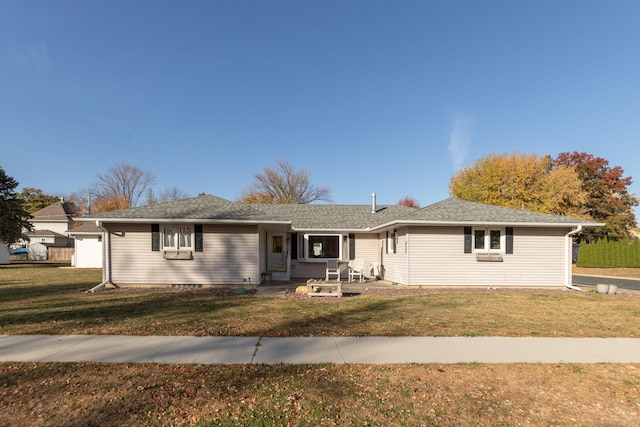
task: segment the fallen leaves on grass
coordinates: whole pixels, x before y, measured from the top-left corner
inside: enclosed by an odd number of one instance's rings
[[[11,363],[0,365],[0,404],[3,408],[3,421],[8,425],[29,426],[141,425],[452,425],[456,426],[477,425],[634,425],[640,410],[640,366],[605,364],[589,365],[529,364],[490,365],[470,364],[448,365],[185,365],[67,363]]]

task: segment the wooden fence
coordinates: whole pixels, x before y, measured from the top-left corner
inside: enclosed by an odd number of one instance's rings
[[[74,252],[74,248],[58,247],[48,247],[48,259],[56,261],[71,261]]]

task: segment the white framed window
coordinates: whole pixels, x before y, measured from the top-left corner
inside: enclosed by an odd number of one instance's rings
[[[391,231],[393,232],[387,232],[386,237],[386,253],[389,254],[395,254],[397,251],[397,246],[399,238],[399,236],[396,230]]]
[[[299,258],[310,260],[342,259],[342,253],[343,247],[342,243],[343,239],[343,234],[305,234],[304,236],[300,235],[299,238],[300,239],[298,247],[299,254]]]
[[[162,241],[164,250],[193,250],[193,227],[186,225],[168,225],[163,227],[163,234]]]
[[[505,234],[503,229],[491,228],[477,228],[473,230],[473,248],[475,252],[497,252],[499,253],[504,252],[505,244]]]

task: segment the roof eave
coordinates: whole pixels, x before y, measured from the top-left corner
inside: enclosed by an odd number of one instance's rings
[[[338,233],[363,233],[370,232],[372,228],[366,227],[368,228],[312,228],[296,227],[292,227],[292,231],[296,232],[300,232],[308,234],[313,233],[333,232]]]
[[[547,222],[529,222],[489,221],[439,221],[417,220],[399,220],[397,221],[393,221],[371,228],[371,231],[380,230],[391,227],[417,225],[440,226],[508,226],[531,227],[556,227],[561,228],[582,226],[583,227],[595,227],[604,226],[604,223],[591,223],[569,222],[565,223]]]
[[[245,224],[249,225],[272,224],[283,224],[287,225],[291,224],[291,221],[263,220],[249,220],[227,219],[210,219],[182,218],[122,218],[94,217],[88,218],[76,218],[75,221],[92,222],[103,224],[115,223],[120,224],[129,223],[134,224],[157,223],[178,223],[201,224]]]

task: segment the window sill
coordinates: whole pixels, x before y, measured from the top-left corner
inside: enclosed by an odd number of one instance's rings
[[[503,262],[503,258],[501,253],[476,253],[476,261],[481,262]]]
[[[164,259],[171,260],[191,260],[192,258],[192,251],[188,250],[184,251],[164,251],[163,256]]]

